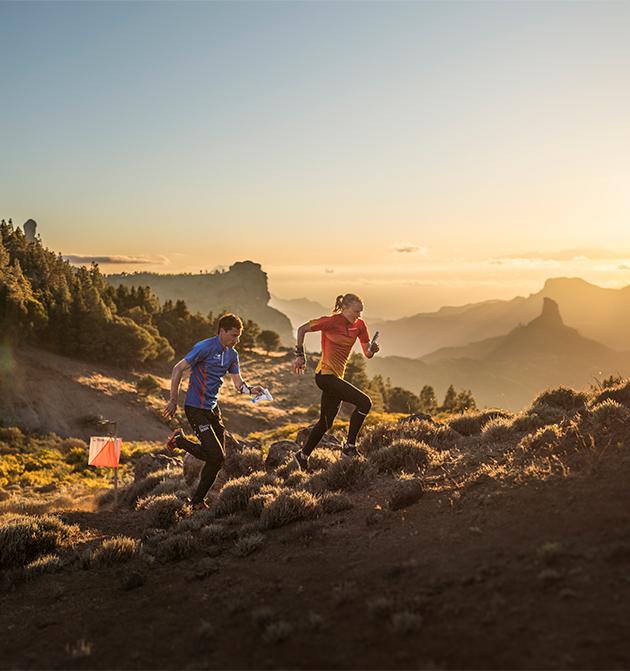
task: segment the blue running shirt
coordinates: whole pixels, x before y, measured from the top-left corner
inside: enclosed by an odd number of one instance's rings
[[[236,374],[240,372],[238,352],[232,348],[223,347],[217,336],[197,342],[192,349],[184,358],[191,366],[191,371],[185,404],[196,408],[211,409],[216,406],[219,391],[226,373]]]

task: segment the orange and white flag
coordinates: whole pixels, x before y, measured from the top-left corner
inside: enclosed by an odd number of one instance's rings
[[[88,464],[93,466],[110,467],[118,467],[122,443],[122,439],[117,437],[110,437],[91,437],[90,440]]]

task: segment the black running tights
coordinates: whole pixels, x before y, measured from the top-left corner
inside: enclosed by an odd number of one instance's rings
[[[193,456],[205,462],[204,466],[201,472],[198,487],[192,498],[192,504],[201,502],[207,494],[224,462],[224,452],[225,430],[222,421],[220,409],[217,405],[212,409],[203,409],[185,405],[184,410],[190,425],[199,441],[199,443],[191,441],[183,436],[179,436],[176,442],[178,447],[188,452]]]
[[[316,385],[322,390],[320,418],[313,428],[302,450],[305,455],[310,455],[317,445],[327,430],[331,428],[342,401],[355,405],[355,409],[351,415],[348,434],[348,443],[354,444],[364,420],[371,408],[371,399],[363,392],[348,382],[334,375],[325,375],[318,373],[315,376]]]

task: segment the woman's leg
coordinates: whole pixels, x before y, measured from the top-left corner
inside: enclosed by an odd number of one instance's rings
[[[318,421],[314,426],[301,452],[308,457],[312,452],[320,441],[323,436],[332,426],[340,406],[341,399],[329,390],[329,385],[327,379],[335,376],[323,375],[316,374],[316,382],[322,391],[320,411],[320,416]]]
[[[367,415],[371,408],[372,403],[370,398],[366,394],[350,383],[340,378],[333,376],[329,376],[334,378],[328,385],[330,393],[334,394],[336,398],[354,405],[355,409],[352,414],[350,419],[347,442],[352,447],[355,443],[359,432]]]

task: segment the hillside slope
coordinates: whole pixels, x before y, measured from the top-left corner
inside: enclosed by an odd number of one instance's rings
[[[277,478],[294,491],[294,507],[277,529],[264,525],[264,512],[278,494],[266,489],[269,500],[260,510],[230,495],[261,474],[230,481],[213,494],[213,510],[166,521],[161,531],[152,527],[156,520],[147,509],[63,513],[64,521],[79,525],[84,536],[58,571],[20,580],[20,574],[7,572],[0,626],[11,634],[2,640],[1,668],[243,668],[382,669],[627,668],[630,664],[625,607],[630,596],[630,462],[625,427],[630,415],[630,385],[628,381],[589,396],[565,389],[549,390],[523,415],[492,420],[480,413],[452,419],[448,425],[417,420],[377,427],[365,435],[360,447],[366,457],[340,469],[335,456],[321,452],[322,471],[301,477],[283,466],[270,469],[264,478]],[[345,505],[297,523],[290,518],[321,484],[344,491]],[[396,451],[399,461],[392,475],[366,471],[365,466],[383,464],[383,453],[402,437],[430,457],[426,468],[416,469]],[[121,534],[144,541],[141,555],[115,559],[107,566],[85,558],[105,541]],[[421,477],[425,496],[396,510],[389,505],[395,487]],[[178,485],[175,473],[151,486]],[[136,494],[147,490],[148,479],[136,482]],[[362,482],[351,478],[362,471]]]
[[[137,395],[135,382],[148,371],[142,370],[133,371],[76,360],[29,347],[13,350],[11,357],[11,371],[0,376],[0,417],[4,426],[14,425],[40,433],[52,432],[64,437],[79,437],[85,439],[104,431],[91,420],[100,417],[117,422],[118,433],[126,440],[164,440],[171,430],[158,416],[169,394],[170,367],[166,366],[154,373],[162,385],[161,395],[147,399]],[[250,381],[261,381],[273,391],[275,403],[254,405],[248,398],[238,395],[229,380],[224,383],[220,403],[228,430],[240,437],[252,432],[274,428],[293,421],[305,421],[307,407],[318,402],[319,394],[311,376],[294,376],[291,371],[290,355],[268,356],[255,353],[243,358],[243,375]],[[181,385],[180,404],[183,405],[187,379]]]

